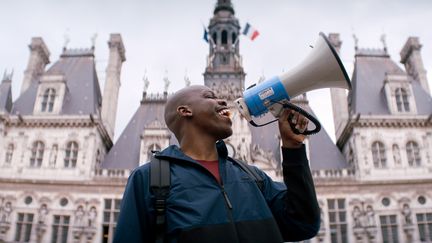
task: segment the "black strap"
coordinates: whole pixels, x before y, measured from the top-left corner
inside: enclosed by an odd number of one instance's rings
[[[166,208],[166,200],[169,194],[170,186],[170,162],[166,160],[156,158],[155,156],[152,156],[150,163],[150,187],[155,197],[154,205],[156,212],[156,232],[155,243],[163,243],[165,239],[164,236],[165,236],[164,232],[166,220],[165,218]],[[235,163],[253,179],[256,183],[259,189],[263,192],[264,184],[264,180],[256,171],[253,167],[248,165],[244,162],[228,157],[229,160]]]
[[[156,232],[155,243],[164,243],[164,236],[165,222],[166,200],[168,196],[170,188],[170,165],[169,161],[156,158],[153,155],[151,159],[150,182],[150,187],[155,197],[154,205],[156,212]]]
[[[264,188],[264,180],[257,172],[253,167],[249,165],[242,161],[229,157],[228,158],[229,160],[236,163],[241,168],[255,181],[258,187],[262,192]]]

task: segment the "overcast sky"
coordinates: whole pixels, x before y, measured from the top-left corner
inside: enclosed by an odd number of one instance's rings
[[[168,92],[173,92],[184,86],[184,77],[186,72],[193,84],[203,84],[203,77],[208,51],[208,44],[202,40],[203,24],[207,26],[212,15],[216,0],[124,0],[120,1],[106,0],[41,0],[37,1],[11,0],[0,0],[0,71],[14,69],[13,84],[13,100],[17,99],[29,55],[28,45],[32,37],[41,36],[51,52],[50,60],[52,65],[58,58],[64,45],[66,35],[70,37],[69,48],[90,48],[91,38],[96,32],[96,62],[99,79],[103,90],[108,54],[107,42],[110,33],[118,33],[122,35],[126,50],[126,61],[123,66],[115,137],[117,138],[138,107],[144,85],[142,79],[146,72],[150,81],[149,92],[163,92],[163,78],[166,73],[171,83]],[[261,33],[253,42],[243,36],[240,41],[240,49],[246,74],[246,86],[255,83],[263,74],[267,79],[295,67],[310,51],[309,45],[314,45],[320,31],[327,33],[340,33],[342,42],[341,57],[351,77],[354,58],[354,46],[353,33],[359,38],[359,48],[382,48],[381,35],[385,34],[389,53],[394,61],[398,63],[400,59],[399,52],[409,36],[418,36],[423,45],[422,52],[425,67],[428,72],[429,85],[432,89],[432,32],[429,25],[432,21],[432,0],[329,0],[325,1],[315,0],[294,1],[290,0],[233,0],[234,9],[242,27],[247,21]],[[328,89],[308,93],[310,104],[330,135],[334,139],[330,98]]]

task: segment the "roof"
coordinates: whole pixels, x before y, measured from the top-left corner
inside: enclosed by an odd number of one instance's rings
[[[344,157],[332,140],[324,128],[322,127],[321,131],[308,137],[309,141],[309,156],[310,166],[312,170],[333,169],[348,168],[349,166]],[[252,140],[252,145],[256,144],[266,151],[271,150],[275,156],[276,161],[281,161],[279,143],[276,142],[279,132],[277,122],[275,122],[266,126],[257,128],[251,126]],[[308,104],[303,103],[301,107],[312,115],[316,117],[312,110]]]
[[[386,52],[372,51],[369,49],[363,49],[358,51],[355,57],[355,65],[352,80],[353,87],[351,97],[351,108],[353,113],[373,115],[387,115],[391,114],[388,108],[384,88],[385,73],[390,74],[407,75],[390,57]],[[417,111],[419,115],[427,115],[432,113],[432,100],[429,94],[421,88],[420,84],[416,81],[412,81],[413,93],[416,100]]]
[[[114,145],[106,156],[102,164],[102,168],[115,169],[135,169],[140,163],[139,159],[140,157],[141,136],[146,127],[157,121],[158,121],[165,125],[164,118],[164,109],[166,101],[166,98],[154,98],[156,99],[151,99],[143,101],[117,140]],[[173,135],[172,134],[170,144],[175,144],[177,143]]]
[[[11,80],[3,80],[0,85],[0,113],[5,112],[10,112],[12,108],[12,95],[11,84]]]
[[[63,106],[59,114],[68,115],[93,114],[97,113],[102,101],[102,98],[94,60],[93,49],[65,49],[59,60],[52,65],[43,75],[56,74],[61,74],[65,76],[67,89],[64,99]],[[28,115],[33,113],[34,104],[36,99],[38,85],[40,77],[36,79],[32,80],[31,84],[27,90],[14,102],[13,113],[16,114]]]

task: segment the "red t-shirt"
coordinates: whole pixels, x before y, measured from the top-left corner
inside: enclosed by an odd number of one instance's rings
[[[196,160],[201,164],[201,165],[205,167],[208,171],[212,173],[213,175],[217,180],[219,184],[221,184],[221,180],[219,170],[219,164],[217,160],[213,161]]]

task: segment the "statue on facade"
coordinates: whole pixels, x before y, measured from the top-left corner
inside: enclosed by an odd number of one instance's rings
[[[47,204],[46,206],[46,204],[42,204],[39,210],[38,211],[39,215],[38,216],[38,223],[41,224],[45,224],[46,218],[48,214]]]
[[[75,212],[75,221],[74,225],[80,227],[81,227],[85,226],[85,222],[84,219],[85,213],[83,208],[84,207],[80,205]]]
[[[376,225],[375,218],[375,214],[373,209],[371,205],[368,205],[366,209],[366,211],[367,225],[365,226],[374,226]]]
[[[402,214],[404,217],[405,224],[410,225],[412,224],[412,221],[411,210],[408,204],[404,204],[402,210]]]
[[[363,215],[362,215],[363,213],[361,212],[359,207],[357,206],[355,206],[352,212],[352,214],[354,221],[354,226],[355,228],[360,227],[364,226],[363,225],[362,221]]]
[[[3,223],[10,223],[10,216],[13,210],[12,211],[12,206],[11,202],[6,202],[5,205],[0,207],[0,222]]]
[[[93,207],[95,206],[91,207],[88,213],[88,227],[94,227],[96,226],[95,222],[96,223],[97,212],[95,207]]]

